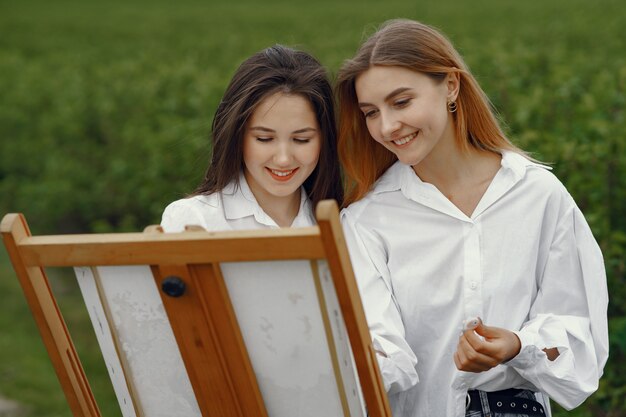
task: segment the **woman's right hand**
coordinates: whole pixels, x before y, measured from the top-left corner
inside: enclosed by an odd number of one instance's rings
[[[460,336],[458,345],[454,357],[456,367],[460,370],[468,372],[483,372],[511,359],[517,355],[521,348],[521,343],[517,335],[509,330],[497,327],[485,326],[481,320],[474,329],[467,330]]]

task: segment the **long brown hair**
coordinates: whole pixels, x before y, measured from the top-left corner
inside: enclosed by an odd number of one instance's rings
[[[209,194],[220,191],[232,181],[238,181],[240,173],[244,167],[243,154],[243,140],[247,122],[257,106],[263,99],[277,92],[301,96],[310,102],[320,128],[322,143],[318,163],[311,175],[306,179],[303,185],[314,206],[322,199],[336,199],[341,206],[343,198],[343,189],[341,183],[340,168],[337,151],[337,135],[332,88],[324,67],[310,54],[280,45],[274,45],[255,54],[243,62],[235,73],[216,111],[212,126],[212,157],[204,178],[192,195]]]
[[[463,151],[470,147],[500,153],[504,150],[510,150],[524,154],[521,150],[511,143],[500,127],[489,100],[450,41],[433,27],[414,21],[405,19],[394,19],[386,22],[361,45],[354,58],[345,61],[339,72],[337,82],[337,94],[340,106],[338,147],[340,158],[343,164],[347,190],[344,204],[347,205],[364,197],[378,178],[397,160],[396,156],[373,139],[368,131],[363,114],[359,109],[355,88],[355,79],[372,66],[395,66],[407,68],[427,75],[436,80],[442,80],[450,73],[458,72],[460,80],[459,94],[456,101],[457,110],[453,115],[456,140]]]

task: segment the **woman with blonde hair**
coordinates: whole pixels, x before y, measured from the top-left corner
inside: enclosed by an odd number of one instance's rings
[[[550,415],[548,397],[569,409],[580,405],[597,387],[608,354],[606,280],[602,255],[585,220],[569,193],[552,173],[509,141],[499,126],[488,99],[451,43],[437,30],[412,20],[390,20],[361,45],[354,58],[344,62],[336,82],[340,108],[338,147],[348,185],[342,221],[384,382],[390,396],[394,416],[505,416]]]

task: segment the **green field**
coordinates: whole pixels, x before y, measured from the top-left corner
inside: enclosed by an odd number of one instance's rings
[[[0,1],[0,213],[25,212],[34,234],[141,230],[145,225],[157,223],[166,204],[190,191],[203,175],[209,151],[208,138],[212,116],[230,77],[240,62],[252,53],[277,42],[311,51],[335,74],[342,61],[353,54],[364,35],[388,18],[403,17],[421,20],[442,29],[456,45],[500,113],[505,128],[515,142],[542,160],[552,162],[555,174],[564,182],[585,214],[605,254],[610,290],[611,355],[599,392],[570,414],[556,408],[555,416],[626,416],[626,77],[626,8],[622,0],[533,0],[514,2],[483,0],[468,2],[420,1],[306,1],[150,2]],[[26,405],[25,416],[44,417],[71,415],[4,251],[0,251],[0,395]],[[119,415],[80,296],[69,274],[57,273],[51,279],[75,335],[78,348],[105,416]]]

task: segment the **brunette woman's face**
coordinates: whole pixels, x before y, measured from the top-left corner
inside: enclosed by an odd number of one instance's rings
[[[279,92],[268,96],[259,103],[250,118],[245,129],[243,146],[244,174],[252,192],[258,200],[276,198],[299,197],[299,188],[314,170],[318,162],[322,140],[319,125],[311,104],[306,98],[298,95],[291,95]]]
[[[401,67],[389,66],[373,66],[356,78],[355,87],[360,109],[364,115],[367,127],[372,137],[378,142],[395,154],[402,163],[413,166],[428,158],[435,149],[454,144],[454,130],[451,116],[447,109],[447,101],[456,99],[455,85],[450,83],[449,77],[442,81],[438,81],[427,75]]]

